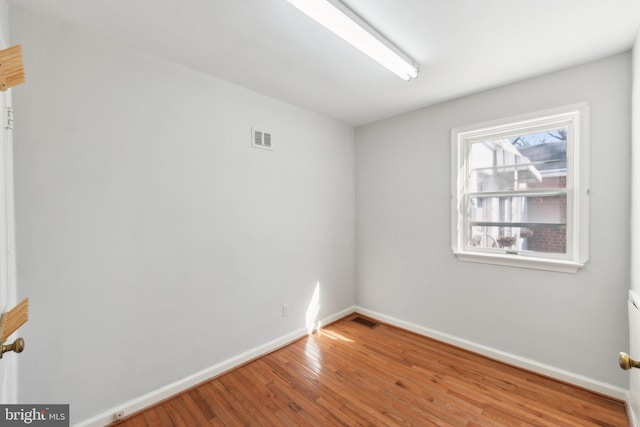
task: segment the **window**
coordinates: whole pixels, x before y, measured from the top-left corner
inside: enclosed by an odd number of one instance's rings
[[[527,115],[452,129],[452,250],[459,260],[574,273],[588,260],[588,105],[583,103]]]

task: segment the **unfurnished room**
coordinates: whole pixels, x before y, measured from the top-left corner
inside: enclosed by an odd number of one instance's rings
[[[640,426],[640,0],[601,0],[0,0],[0,204],[0,425],[107,426]]]

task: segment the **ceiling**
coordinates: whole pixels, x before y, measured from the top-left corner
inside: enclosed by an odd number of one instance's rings
[[[12,5],[42,12],[154,55],[355,126],[371,122],[442,101],[603,57],[630,49],[640,26],[640,0],[344,0],[347,5],[416,61],[420,67],[420,76],[406,83],[282,0],[9,0]]]

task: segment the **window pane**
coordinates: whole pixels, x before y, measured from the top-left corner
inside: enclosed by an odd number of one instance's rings
[[[486,197],[469,197],[469,217],[470,225],[500,225],[504,223],[527,224],[531,223],[546,224],[566,224],[566,194],[557,195],[509,196],[500,197],[496,196]]]
[[[548,131],[524,135],[508,138],[487,140],[471,143],[469,154],[468,191],[472,193],[492,191],[506,191],[548,188],[566,188],[567,156],[567,127],[562,127]]]
[[[542,177],[538,170],[539,165],[533,166],[520,165],[516,167],[506,168],[497,168],[491,171],[483,170],[475,170],[470,172],[469,183],[469,192],[473,193],[535,189],[546,188],[566,188],[566,168],[562,176],[546,176]]]
[[[468,245],[480,248],[500,248],[509,250],[542,252],[549,253],[566,253],[566,226],[562,225],[531,225],[526,227],[486,226],[472,226]]]

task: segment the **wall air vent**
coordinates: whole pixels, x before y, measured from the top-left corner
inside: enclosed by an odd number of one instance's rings
[[[264,149],[273,150],[272,141],[272,135],[266,132],[258,130],[252,128],[252,147]]]

